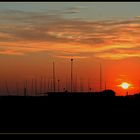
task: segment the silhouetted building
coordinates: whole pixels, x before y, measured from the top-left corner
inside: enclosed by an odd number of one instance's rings
[[[105,90],[102,92],[71,92],[73,93],[66,91],[62,92],[58,92],[54,93],[55,92],[50,92],[49,91],[48,96],[82,96],[80,97],[85,96],[96,96],[94,97],[99,96],[115,96],[115,92],[112,90]]]
[[[105,90],[102,92],[103,96],[115,96],[115,92],[112,90],[108,90],[110,89],[106,90]]]

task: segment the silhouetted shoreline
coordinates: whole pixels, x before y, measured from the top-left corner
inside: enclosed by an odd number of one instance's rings
[[[139,94],[132,96],[83,96],[79,94],[78,96],[53,96],[59,93],[54,93],[55,94],[50,93],[51,96],[0,96],[0,108],[1,114],[0,118],[1,122],[0,129],[1,132],[18,132],[23,132],[21,131],[28,132],[117,132],[140,132],[140,125],[139,118],[140,118],[139,114],[140,98]]]

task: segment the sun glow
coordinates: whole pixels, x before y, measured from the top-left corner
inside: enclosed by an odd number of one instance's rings
[[[127,89],[132,85],[126,82],[124,82],[119,85],[119,86],[124,89]]]

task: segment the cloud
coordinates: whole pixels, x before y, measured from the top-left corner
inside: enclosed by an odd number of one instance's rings
[[[59,13],[63,14],[75,14],[80,13],[81,9],[85,9],[87,7],[83,6],[76,6],[72,7],[65,9]]]
[[[73,56],[61,55],[56,55],[55,57],[64,59],[68,58],[68,59],[72,58],[81,59],[89,58],[85,56]]]
[[[140,19],[136,18],[128,20],[103,20],[97,21],[95,20],[89,21],[85,19],[69,18],[64,18],[63,14],[66,12],[71,13],[75,13],[80,12],[80,7],[73,7],[64,10],[58,13],[54,12],[55,13],[43,12],[31,12],[11,10],[0,11],[0,54],[4,54],[23,55],[28,53],[41,52],[51,51],[53,56],[54,55],[57,57],[66,57],[73,56],[81,58],[93,57],[111,59],[122,59],[132,57],[140,57],[139,45],[140,43],[139,37],[140,35],[139,28],[140,30]],[[71,54],[67,54],[66,52],[71,52]]]
[[[62,14],[72,14],[79,13],[81,8],[77,7],[73,7],[69,8],[63,11]]]
[[[136,16],[135,18],[140,18],[140,16]]]

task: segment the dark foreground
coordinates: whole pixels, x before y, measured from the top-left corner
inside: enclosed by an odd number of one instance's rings
[[[30,97],[30,96],[23,97],[19,96],[10,96],[4,97],[0,97],[0,132],[63,132],[121,132],[140,132],[140,97],[114,97],[116,96],[102,97],[74,96],[70,97],[64,96],[59,97],[51,96]]]

